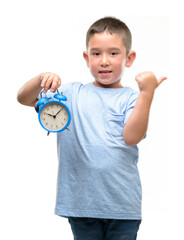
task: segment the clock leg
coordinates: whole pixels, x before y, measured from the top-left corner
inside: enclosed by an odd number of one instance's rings
[[[47,135],[48,137],[50,133],[50,132],[48,130]]]

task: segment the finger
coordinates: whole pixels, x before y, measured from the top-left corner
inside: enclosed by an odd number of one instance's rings
[[[61,80],[59,76],[58,79],[57,88],[59,88],[61,84]]]
[[[55,76],[52,83],[50,90],[51,92],[55,92],[58,87],[58,84],[59,80],[57,76]]]
[[[41,83],[41,87],[44,87],[47,80],[49,76],[46,72],[45,76],[43,76]]]
[[[167,77],[165,76],[158,78],[158,85],[160,85],[163,81],[167,79]]]
[[[49,76],[49,75],[46,74],[43,79],[41,83],[41,87],[44,88],[43,91],[43,93],[46,93],[48,89],[46,88],[46,84],[48,80]]]
[[[51,75],[49,75],[45,83],[44,90],[43,92],[46,93],[51,86],[53,81],[53,76]]]

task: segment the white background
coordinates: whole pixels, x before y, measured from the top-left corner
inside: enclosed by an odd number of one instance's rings
[[[1,36],[0,40],[1,114],[0,121],[1,131],[0,184],[0,239],[6,240],[15,239],[24,240],[51,239],[55,240],[59,239],[72,240],[72,234],[67,220],[54,215],[57,174],[57,165],[56,136],[52,133],[48,138],[38,122],[37,115],[33,108],[22,106],[16,100],[17,91],[25,82],[42,72],[47,71],[59,74],[63,83],[74,81],[80,81],[86,83],[93,80],[82,57],[82,53],[85,49],[85,35],[90,25],[99,18],[106,16],[114,16],[119,18],[129,26],[133,36],[133,48],[137,53],[137,57],[132,67],[126,70],[121,83],[137,90],[137,85],[134,79],[136,74],[143,71],[152,71],[158,76],[168,75],[168,80],[163,83],[156,91],[151,110],[149,128],[146,139],[139,144],[140,150],[139,168],[143,187],[143,219],[137,240],[146,240],[181,239],[182,215],[183,211],[182,204],[183,197],[176,194],[182,191],[182,174],[183,164],[177,160],[183,160],[177,149],[172,151],[179,139],[175,133],[182,134],[180,126],[182,119],[178,117],[182,104],[178,99],[177,105],[171,104],[171,99],[178,97],[181,89],[180,85],[174,82],[171,95],[171,82],[178,79],[177,70],[173,70],[173,63],[182,63],[175,55],[181,52],[182,40],[180,25],[182,18],[178,4],[170,6],[168,1],[93,1],[85,1],[33,0],[29,1],[17,0],[8,0],[0,3],[0,21],[1,27],[0,32]],[[179,181],[173,184],[175,178]]]

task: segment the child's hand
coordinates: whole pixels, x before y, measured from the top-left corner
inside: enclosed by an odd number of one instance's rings
[[[49,87],[51,92],[55,92],[57,88],[61,85],[61,80],[59,76],[55,74],[47,72],[46,73],[42,73],[41,76],[41,87],[43,87],[44,88],[43,93],[45,93],[48,91]]]
[[[155,76],[154,73],[150,72],[142,72],[144,73],[139,73],[135,78],[138,84],[140,91],[153,92],[154,92],[154,91],[163,81],[167,79],[167,77],[160,77],[158,80]]]

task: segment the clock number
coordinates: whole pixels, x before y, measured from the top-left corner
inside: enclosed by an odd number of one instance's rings
[[[49,131],[57,131],[63,128],[66,124],[68,120],[68,113],[66,108],[60,104],[52,103],[50,104],[49,102],[49,105],[45,106],[41,115],[41,120],[44,127]]]

